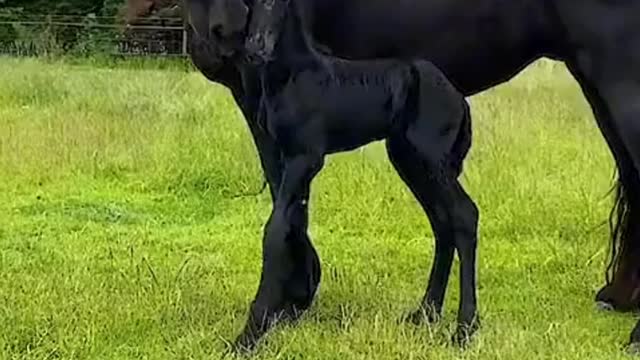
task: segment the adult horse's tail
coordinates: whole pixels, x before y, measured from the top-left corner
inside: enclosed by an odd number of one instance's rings
[[[596,295],[596,300],[606,307],[615,308],[621,310],[626,310],[637,308],[640,303],[640,271],[637,266],[640,261],[640,175],[632,166],[627,165],[626,169],[621,169],[615,188],[615,197],[614,206],[611,212],[609,220],[611,235],[610,256],[606,271],[606,286]]]
[[[606,285],[596,294],[596,300],[601,307],[606,309],[627,310],[637,309],[640,304],[640,171],[636,167],[629,149],[619,146],[615,155],[618,177],[614,190],[615,194],[614,205],[609,218],[609,222],[611,234],[609,262],[606,271]],[[621,141],[616,137],[612,137],[614,141]]]
[[[629,222],[630,205],[627,197],[625,193],[625,189],[621,179],[618,179],[613,189],[615,193],[614,198],[614,205],[611,211],[609,221],[611,236],[610,257],[606,272],[606,279],[607,285],[611,284],[613,280],[613,277],[619,265],[622,252],[622,246],[627,243],[624,239],[625,231],[629,226],[628,222]]]

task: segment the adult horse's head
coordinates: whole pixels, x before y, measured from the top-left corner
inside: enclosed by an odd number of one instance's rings
[[[252,10],[251,19],[249,23],[244,47],[248,55],[256,62],[263,61],[268,61],[272,56],[282,28],[289,4],[290,0],[255,0]]]
[[[242,0],[182,0],[182,13],[190,29],[199,40],[215,44],[222,55],[230,55],[242,46],[249,10],[247,4]],[[125,12],[125,21],[129,24],[134,23],[137,19],[180,6],[180,0],[128,0]]]
[[[168,14],[182,16],[187,27],[189,43],[189,52],[192,60],[198,69],[210,80],[218,82],[229,74],[225,74],[232,65],[235,56],[240,54],[244,40],[244,35],[248,14],[248,7],[243,0],[127,0],[124,17],[127,24],[135,24],[138,19],[154,15]]]
[[[246,25],[249,11],[248,7],[243,0],[183,0],[185,5],[185,13],[186,19],[195,36],[198,38],[210,43],[215,43],[223,56],[231,56],[240,50],[243,44]]]

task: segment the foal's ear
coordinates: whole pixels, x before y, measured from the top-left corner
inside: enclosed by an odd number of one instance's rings
[[[208,35],[210,22],[209,9],[204,2],[200,1],[187,1],[186,12],[188,21],[194,31],[199,37],[206,38]]]
[[[249,11],[249,9],[244,0],[223,0],[223,4],[224,8],[223,10],[226,15],[226,24],[225,28],[229,30],[229,34],[243,31],[247,23]]]

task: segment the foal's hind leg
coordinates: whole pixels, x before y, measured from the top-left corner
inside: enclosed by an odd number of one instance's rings
[[[455,251],[454,240],[443,215],[442,210],[438,208],[438,199],[432,193],[434,186],[429,180],[423,168],[415,165],[420,163],[422,159],[418,156],[410,145],[403,140],[395,139],[390,139],[386,144],[389,158],[397,172],[416,198],[427,215],[432,227],[435,239],[435,250],[433,263],[426,292],[419,308],[408,316],[410,320],[418,325],[425,317],[428,322],[434,322],[438,320],[441,314]]]
[[[305,224],[307,218],[299,212],[300,206],[306,206],[311,180],[321,169],[323,160],[321,156],[304,155],[285,160],[285,169],[279,191],[270,217],[265,228],[263,243],[263,268],[259,286],[255,299],[252,304],[246,326],[241,334],[236,340],[236,347],[244,349],[252,349],[258,341],[280,317],[295,318],[299,312],[306,309],[310,303],[306,297],[306,291],[298,292],[305,289],[291,289],[292,280],[296,277],[294,272],[299,271],[295,245],[286,242],[290,239],[288,235],[293,231],[301,231]],[[301,288],[308,286],[314,287],[314,284],[301,284]]]
[[[458,327],[453,340],[461,344],[476,331],[478,327],[476,285],[476,259],[478,212],[477,207],[461,186],[453,172],[441,167],[440,159],[451,149],[447,146],[432,146],[428,149],[424,143],[436,144],[439,139],[432,140],[427,136],[411,139],[411,135],[409,141],[398,138],[389,139],[387,145],[390,157],[401,175],[418,199],[429,216],[437,241],[435,259],[429,284],[421,306],[424,309],[432,309],[440,313],[453,256],[452,246],[457,249],[461,262],[461,299],[458,314]]]

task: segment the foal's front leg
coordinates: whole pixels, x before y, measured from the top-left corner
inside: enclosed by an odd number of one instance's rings
[[[295,278],[300,265],[296,248],[297,244],[291,244],[291,234],[306,230],[306,213],[301,213],[300,209],[307,206],[310,184],[314,176],[319,172],[323,165],[323,157],[305,154],[285,159],[284,164],[284,172],[282,180],[271,215],[265,227],[263,243],[263,265],[259,288],[251,307],[248,320],[242,333],[236,341],[236,346],[245,349],[252,349],[261,337],[271,328],[280,317],[295,318],[310,305],[305,297],[306,291],[295,286]],[[313,288],[315,284],[306,284]],[[303,289],[305,284],[300,284]]]
[[[298,310],[305,310],[311,305],[319,284],[321,275],[321,269],[319,259],[307,232],[308,226],[308,209],[306,205],[309,195],[308,188],[302,194],[302,200],[294,205],[293,217],[297,225],[287,234],[287,243],[291,251],[295,269],[287,281],[287,288],[291,290],[292,300]],[[281,149],[275,141],[258,123],[260,92],[247,81],[245,88],[250,89],[249,94],[239,93],[234,95],[246,119],[259,155],[261,165],[268,184],[272,201],[272,205],[274,209],[279,188],[282,181],[285,166]]]
[[[308,234],[308,211],[309,189],[305,188],[300,193],[300,201],[291,205],[291,218],[295,225],[288,231],[286,243],[290,251],[294,269],[287,280],[287,287],[291,293],[291,300],[299,311],[306,310],[312,302],[320,282],[321,270],[319,258]],[[281,150],[271,136],[254,122],[249,124],[260,158],[262,167],[268,183],[272,199],[272,208],[275,209],[279,189],[282,182],[285,166]]]

